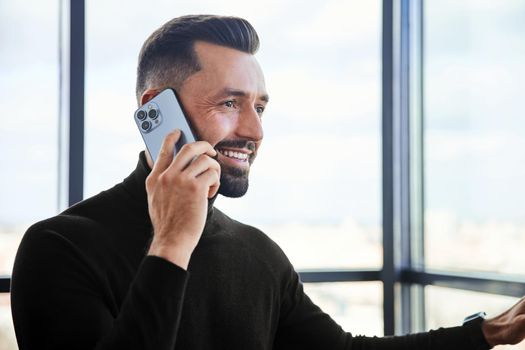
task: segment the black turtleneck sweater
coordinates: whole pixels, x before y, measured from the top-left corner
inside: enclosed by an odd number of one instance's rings
[[[37,223],[26,232],[17,254],[12,277],[12,311],[17,338],[21,350],[32,349],[149,349],[153,350],[200,349],[256,350],[263,349],[473,349],[468,331],[480,334],[481,330],[456,327],[408,336],[384,338],[355,337],[345,332],[304,294],[298,275],[280,248],[262,232],[232,219],[210,205],[203,234],[193,254],[187,271],[161,258],[146,255],[152,235],[152,226],[148,215],[145,179],[150,170],[142,152],[136,170],[120,184],[73,206],[57,216]]]

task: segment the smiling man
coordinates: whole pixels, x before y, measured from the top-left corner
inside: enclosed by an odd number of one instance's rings
[[[254,31],[253,38],[244,45],[243,51],[202,41],[196,41],[193,47],[195,55],[197,71],[180,82],[176,82],[164,76],[164,80],[137,85],[137,94],[141,106],[152,98],[159,92],[159,87],[165,88],[175,86],[199,140],[206,141],[219,152],[217,159],[222,169],[219,193],[229,197],[239,197],[245,194],[248,188],[248,174],[263,136],[261,118],[269,98],[265,86],[263,74],[253,54],[259,45]],[[139,65],[139,82],[142,75],[152,63],[146,61],[147,53],[157,36],[155,34],[145,45],[141,55],[144,58]],[[148,164],[152,166],[151,159],[148,154]],[[163,69],[155,65],[153,69]]]
[[[217,194],[240,198],[248,189],[248,176],[263,137],[261,118],[269,99],[262,72],[254,56],[259,44],[256,32],[248,22],[240,18],[211,16],[186,16],[171,20],[151,35],[140,52],[137,82],[137,99],[141,106],[166,88],[175,88],[199,141],[184,146],[174,158],[173,151],[181,132],[175,130],[166,137],[155,165],[147,152],[141,152],[136,169],[121,183],[68,209],[57,216],[35,224],[25,234],[17,255],[12,278],[12,312],[20,349],[230,349],[488,349],[490,345],[519,342],[525,333],[524,303],[520,302],[509,311],[491,320],[474,317],[464,325],[420,334],[385,338],[356,337],[344,331],[308,298],[294,269],[280,248],[259,230],[231,219],[212,205]]]

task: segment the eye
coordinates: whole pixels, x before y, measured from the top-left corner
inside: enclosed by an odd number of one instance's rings
[[[256,110],[259,115],[262,115],[265,109],[263,106],[258,106],[257,105]]]
[[[225,102],[224,101],[223,105],[229,108],[234,108],[235,106],[235,100],[229,100]]]

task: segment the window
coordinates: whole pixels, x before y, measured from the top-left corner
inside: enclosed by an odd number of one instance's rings
[[[439,325],[457,325],[467,314],[484,310],[491,316],[495,316],[514,304],[524,291],[523,266],[525,262],[518,248],[525,237],[521,199],[525,190],[522,183],[524,152],[521,146],[524,130],[520,102],[521,94],[521,82],[525,77],[525,70],[521,64],[525,56],[525,45],[520,39],[525,31],[525,25],[521,19],[525,9],[525,4],[512,0],[499,7],[490,1],[439,2],[426,1],[422,13],[422,65],[420,66],[424,123],[423,163],[424,169],[424,237],[424,266],[426,270],[412,280],[427,286],[424,291],[426,328],[434,328]],[[499,349],[524,349],[524,342],[514,346],[497,347]],[[446,304],[448,311],[439,306]]]
[[[9,312],[8,278],[20,237],[30,224],[58,212],[69,178],[63,174],[63,148],[86,158],[81,180],[68,184],[87,198],[123,180],[134,168],[142,143],[134,125],[136,57],[145,38],[163,23],[176,16],[191,13],[216,13],[246,17],[256,28],[262,41],[257,57],[265,73],[267,87],[272,99],[264,119],[265,139],[251,175],[250,192],[242,199],[218,198],[216,205],[234,218],[261,228],[281,246],[301,275],[309,296],[349,332],[368,335],[397,334],[459,324],[466,315],[483,310],[493,315],[512,305],[525,289],[524,260],[519,248],[525,243],[525,210],[522,206],[525,151],[522,143],[525,127],[521,119],[521,82],[525,79],[524,2],[513,0],[496,4],[490,0],[440,1],[369,1],[281,2],[249,3],[241,1],[171,3],[154,0],[145,12],[143,3],[135,0],[122,4],[92,0],[72,21],[86,17],[85,125],[85,145],[76,150],[60,138],[64,126],[59,119],[59,22],[70,15],[59,11],[60,2],[44,6],[35,1],[21,5],[0,2],[0,107],[5,113],[0,126],[3,169],[0,184],[0,343],[16,348]],[[499,349],[525,349],[523,344]],[[114,14],[119,12],[119,25],[115,27]],[[453,312],[442,312],[444,302]]]
[[[308,295],[322,310],[328,314],[345,330],[350,332],[354,335],[374,335],[381,336],[383,332],[382,293],[382,287],[380,282],[354,282],[332,283],[309,283],[305,284],[305,291]]]
[[[0,109],[2,113],[0,128],[0,146],[2,169],[0,173],[0,276],[10,275],[18,245],[23,234],[32,223],[57,213],[58,183],[58,89],[59,77],[58,54],[58,0],[44,3],[37,1],[27,2],[0,2],[0,95]],[[16,348],[9,306],[9,294],[0,293],[0,343],[10,349]]]
[[[522,39],[525,34],[525,23],[523,19],[525,4],[519,1],[510,1],[500,5],[490,1],[427,1],[425,15],[425,69],[424,73],[425,127],[425,197],[426,263],[430,268],[492,271],[506,273],[524,273],[525,263],[520,247],[525,243],[525,209],[522,199],[525,195],[523,180],[525,173],[525,153],[522,96],[522,83],[525,78],[525,43]]]
[[[438,287],[429,286],[425,288],[426,314],[426,323],[429,328],[434,329],[445,326],[457,326],[465,316],[478,311],[474,310],[484,310],[489,317],[494,317],[510,307],[518,301],[518,298],[507,297],[498,295],[460,290]],[[525,348],[525,342],[515,346],[498,346],[494,348],[498,350],[509,349],[521,350]]]
[[[149,34],[172,17],[189,13],[214,13],[236,15],[247,18],[256,28],[262,42],[257,57],[263,69],[268,90],[272,98],[264,119],[265,139],[250,176],[250,188],[245,198],[232,200],[219,197],[215,204],[237,219],[261,227],[284,247],[297,268],[341,267],[381,267],[380,188],[380,2],[334,1],[304,5],[299,1],[282,4],[253,6],[237,1],[224,1],[217,5],[177,4],[159,2],[149,5],[157,11],[145,11],[141,2],[129,3],[116,31],[114,23],[112,5],[101,1],[90,1],[87,5],[87,37],[86,138],[86,191],[88,196],[113,185],[133,170],[143,145],[131,117],[137,106],[134,92],[137,57],[142,43]]]
[[[144,147],[131,117],[137,106],[134,92],[137,57],[143,42],[151,32],[173,17],[190,13],[215,13],[241,16],[249,20],[257,29],[262,45],[256,56],[262,67],[271,101],[263,119],[265,138],[250,175],[250,190],[242,199],[217,198],[215,205],[236,219],[260,228],[280,245],[297,269],[347,268],[380,268],[382,263],[381,234],[381,174],[380,170],[381,60],[380,52],[381,5],[379,1],[331,1],[320,3],[293,2],[254,5],[239,1],[225,1],[215,4],[153,2],[148,6],[156,11],[145,11],[142,2],[129,2],[116,29],[113,14],[121,10],[120,5],[101,1],[86,1],[87,58],[86,75],[86,197],[114,185],[134,169],[139,151]],[[329,305],[329,295],[338,304],[341,299],[329,284],[317,284],[309,289],[322,296],[318,302]],[[362,300],[371,299],[367,289],[356,286],[356,291],[362,291]],[[382,318],[371,319],[370,329],[376,329]],[[348,307],[348,314],[340,314],[341,320],[348,319],[352,308]],[[350,291],[353,287],[349,285],[341,290]],[[354,294],[353,301],[359,302],[359,297]]]

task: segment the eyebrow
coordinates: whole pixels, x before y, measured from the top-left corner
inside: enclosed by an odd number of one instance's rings
[[[246,97],[250,94],[242,90],[231,88],[224,88],[220,94],[220,96],[233,96]],[[260,96],[258,98],[267,103],[269,102],[269,96],[268,94],[264,94]]]

